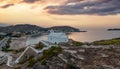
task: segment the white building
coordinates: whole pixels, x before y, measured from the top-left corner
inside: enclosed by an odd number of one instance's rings
[[[65,33],[61,32],[56,32],[52,30],[51,30],[49,35],[48,36],[48,41],[55,44],[58,44],[62,42],[68,42],[68,40],[69,40],[67,35]]]

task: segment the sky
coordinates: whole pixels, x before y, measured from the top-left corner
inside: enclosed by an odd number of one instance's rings
[[[67,25],[80,28],[116,28],[120,28],[120,0],[0,0],[0,23],[3,24],[32,24],[46,27],[62,25]]]

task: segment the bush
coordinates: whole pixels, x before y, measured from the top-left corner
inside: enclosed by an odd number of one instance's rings
[[[44,50],[43,53],[43,55],[48,57],[49,58],[53,56],[55,56],[62,52],[62,48],[60,47],[56,47],[54,46],[48,49],[49,50]]]
[[[44,47],[44,43],[43,45],[40,41],[35,47],[35,49],[42,49]]]
[[[15,67],[17,68],[13,68],[16,69],[21,69],[21,67]]]
[[[31,59],[30,58],[28,67],[33,67],[33,66],[37,61],[35,59]]]
[[[43,62],[50,58],[54,56],[56,56],[62,52],[62,48],[60,47],[56,47],[54,46],[48,49],[49,50],[44,50],[43,53],[43,55],[38,59],[39,61],[45,63]]]
[[[21,52],[25,50],[25,48],[20,48],[19,50],[15,50],[15,53]]]
[[[2,38],[4,37],[0,37],[0,40],[4,39]]]
[[[73,45],[78,46],[82,46],[84,44],[82,42],[74,41],[73,40]]]
[[[65,69],[81,69],[70,64],[67,64],[67,68]]]
[[[43,65],[47,65],[45,64],[47,63],[45,59],[41,61],[42,66]]]

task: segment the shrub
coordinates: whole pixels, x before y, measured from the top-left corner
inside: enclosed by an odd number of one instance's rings
[[[42,66],[43,65],[47,65],[45,64],[47,63],[45,59],[41,61]]]
[[[40,41],[35,47],[35,49],[42,49],[44,46]]]
[[[62,52],[62,48],[58,46],[59,47],[52,46],[54,47],[49,48],[48,50],[44,50],[43,53],[43,55],[38,59],[39,61],[44,63],[46,60],[54,56],[56,56]]]
[[[33,67],[33,66],[37,61],[35,59],[31,59],[30,58],[28,67]]]
[[[16,69],[21,69],[21,67],[15,67],[17,68],[13,68]]]
[[[78,46],[82,46],[84,44],[82,42],[74,41],[73,40],[73,45]]]
[[[21,52],[25,50],[25,48],[20,48],[19,50],[15,50],[15,53]]]
[[[81,69],[77,67],[70,64],[67,64],[67,68],[65,69]]]

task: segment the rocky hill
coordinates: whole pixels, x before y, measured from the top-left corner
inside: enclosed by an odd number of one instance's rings
[[[108,29],[108,31],[120,31],[120,28],[114,28],[112,29]]]
[[[0,27],[0,32],[8,32],[6,33],[11,32],[26,32],[39,30],[40,31],[44,30],[46,29],[35,25],[23,24],[19,24],[21,25],[15,25],[4,27]]]
[[[80,30],[79,29],[68,26],[53,26],[55,27],[51,27],[47,29],[59,30],[65,32],[80,32]]]
[[[38,31],[45,31],[45,32],[52,29],[55,30],[57,30],[65,32],[79,32],[79,29],[74,28],[69,26],[56,26],[48,28],[44,28],[39,26],[27,24],[21,24],[17,25],[13,25],[4,27],[0,27],[0,32],[8,33],[13,32],[25,32]]]

